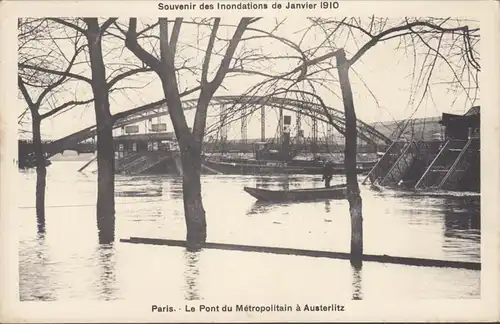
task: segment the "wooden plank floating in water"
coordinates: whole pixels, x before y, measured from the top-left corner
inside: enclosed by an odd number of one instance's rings
[[[207,242],[199,248],[210,249],[240,251],[266,253],[303,256],[350,260],[350,253],[310,250],[290,248],[274,247],[258,246],[218,243],[209,243]],[[366,261],[416,266],[454,268],[460,269],[481,270],[481,263],[460,261],[429,259],[405,257],[400,257],[385,255],[374,255],[364,254],[362,260]],[[186,242],[179,240],[133,237],[126,239],[120,239],[120,242],[140,244],[163,245],[179,247],[186,247]]]

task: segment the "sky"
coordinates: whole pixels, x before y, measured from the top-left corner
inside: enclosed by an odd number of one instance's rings
[[[443,61],[435,65],[430,88],[426,89],[421,104],[417,105],[425,87],[418,87],[416,103],[410,104],[409,99],[416,80],[411,78],[415,69],[413,52],[397,48],[399,39],[377,44],[351,67],[350,75],[357,117],[368,123],[397,120],[413,117],[438,116],[444,112],[462,114],[472,106],[472,101],[467,101],[463,92],[449,91],[449,85],[441,83],[454,78],[449,68]],[[344,33],[328,38],[322,28],[316,27],[305,32],[311,21],[304,17],[291,19],[279,19],[264,18],[251,26],[266,31],[274,30],[278,21],[279,26],[273,33],[300,44],[300,49],[308,51],[323,43],[323,47],[314,52],[307,52],[309,58],[317,57],[332,50],[335,46],[345,47],[348,58],[368,39],[355,31],[351,34]],[[267,58],[243,63],[246,69],[276,75],[293,69],[302,62],[296,58],[273,59],[268,57],[297,56],[298,52],[278,41],[267,38],[254,38],[241,41],[234,57],[242,57],[251,53],[254,58],[260,55]],[[179,87],[181,92],[198,84],[199,74],[209,34],[208,28],[186,23],[181,28],[176,63],[180,67],[186,59],[186,66],[197,70],[193,72],[179,72]],[[118,88],[128,88],[111,93],[111,109],[113,113],[126,110],[164,98],[159,78],[152,72],[131,77],[117,84]],[[43,121],[42,133],[45,139],[56,139],[95,124],[93,108],[92,103]],[[140,61],[127,49],[123,49],[123,40],[113,36],[105,36],[103,40],[108,77],[112,77],[115,69],[121,69],[128,64],[141,65]],[[343,110],[340,91],[336,76],[337,70],[319,73],[314,76],[315,89],[327,106]],[[260,76],[228,74],[222,85],[214,95],[243,94],[252,86],[263,80]],[[92,97],[91,86],[81,81],[65,84],[65,90],[59,92],[51,99],[60,104],[70,99],[85,100]],[[30,53],[53,53],[59,49],[69,58],[74,50],[72,44],[66,40],[40,42]],[[238,20],[225,18],[221,21],[215,51],[221,52],[234,31],[233,27],[224,26],[237,24]],[[249,118],[247,129],[248,138],[260,138],[260,110]],[[277,109],[268,109],[266,120],[266,136],[273,137],[277,132]],[[424,62],[426,47],[420,46],[415,49],[417,72],[428,69],[431,61]],[[78,57],[74,72],[86,76],[91,76],[85,52]],[[228,132],[229,138],[241,138],[241,126],[238,122],[230,126]],[[141,44],[154,55],[159,49],[154,37]],[[213,76],[220,61],[220,55],[212,55],[209,78]],[[220,107],[212,107],[209,111],[208,125],[219,117]],[[311,119],[302,117],[302,126],[307,137],[311,132]],[[169,117],[165,116],[153,122],[167,123],[167,131],[173,130]],[[262,33],[247,30],[243,37],[253,37]],[[185,113],[189,124],[193,122],[193,111]],[[320,136],[326,132],[326,124],[318,125]],[[138,29],[154,20],[140,20]],[[23,111],[27,104],[19,99],[19,111]],[[128,19],[120,19],[119,23],[126,27]],[[296,120],[296,114],[284,112],[292,116],[292,126]],[[158,29],[152,29],[151,35],[158,36]],[[121,35],[117,29],[109,29],[116,35]],[[479,93],[473,104],[479,104]],[[195,93],[186,99],[197,98]],[[141,123],[139,128],[144,129],[146,123]],[[21,128],[30,129],[29,123]],[[311,90],[304,82],[304,89]],[[268,94],[265,90],[256,94]],[[280,87],[288,86],[283,81]],[[364,19],[363,23],[368,23],[370,19]],[[37,89],[30,89],[34,94]]]

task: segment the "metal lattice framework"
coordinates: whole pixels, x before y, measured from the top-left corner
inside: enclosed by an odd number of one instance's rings
[[[214,96],[211,101],[210,106],[227,106],[228,116],[224,119],[226,124],[241,118],[242,110],[248,115],[252,114],[263,106],[282,109],[301,114],[301,115],[310,117],[318,121],[322,121],[333,126],[342,134],[345,129],[345,121],[343,112],[336,109],[311,102],[305,102],[300,100],[288,98],[268,96]],[[118,128],[168,114],[166,103],[154,105],[148,105],[141,107],[132,109],[124,113],[120,113],[123,117],[118,119],[114,124],[113,128]],[[72,146],[96,135],[96,126],[94,125],[60,139],[47,144],[46,151],[49,155],[59,153]],[[370,144],[375,145],[380,141],[389,144],[393,141],[371,126],[358,119],[357,123],[358,137],[362,140]],[[187,99],[182,102],[184,110],[188,110],[195,109],[199,99]],[[231,120],[230,112],[233,112],[233,120]],[[215,123],[213,127],[218,127],[222,126]]]

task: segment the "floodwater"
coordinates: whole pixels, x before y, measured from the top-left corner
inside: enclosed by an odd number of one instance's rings
[[[185,239],[181,178],[170,176],[116,176],[116,242],[110,246],[98,245],[95,215],[96,176],[93,172],[82,173],[76,172],[84,162],[78,161],[54,162],[48,169],[46,235],[37,235],[34,203],[35,173],[31,171],[21,172],[19,188],[24,194],[18,210],[19,228],[19,250],[20,300],[161,300],[165,302],[188,300],[242,299],[251,300],[330,300],[363,299],[480,298],[480,271],[442,268],[434,268],[364,262],[361,270],[352,268],[347,260],[215,250],[188,252],[184,248],[121,243],[118,239],[133,236],[157,238]],[[326,201],[295,204],[260,204],[241,189],[246,185],[273,188],[292,188],[322,186],[319,176],[243,176],[207,175],[202,178],[203,198],[208,224],[208,242],[272,246],[349,252],[350,222],[347,201]],[[471,196],[414,196],[387,190],[376,192],[362,186],[365,253],[480,262],[480,227],[479,198]],[[342,176],[332,182],[342,182]]]

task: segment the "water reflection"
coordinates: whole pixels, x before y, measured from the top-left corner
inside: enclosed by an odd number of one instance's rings
[[[272,178],[266,177],[257,177],[255,183],[256,181],[256,188],[261,188],[263,189],[268,188],[270,187],[271,179]]]
[[[277,180],[280,188],[282,190],[289,190],[290,188],[290,180],[288,175],[284,175],[280,177],[279,176]]]
[[[362,264],[360,263],[351,263],[352,277],[352,299],[355,300],[361,300],[363,299],[362,286]]]
[[[255,201],[248,210],[246,214],[247,215],[252,215],[261,213],[261,212],[265,211],[266,208],[266,204],[259,201]]]
[[[241,291],[257,294],[255,281],[261,276],[276,271],[282,275],[281,267],[288,258],[270,257],[263,273],[241,266],[244,262],[250,266],[263,261],[262,255],[248,252],[231,252],[230,257],[237,260],[231,272],[248,276],[248,284],[238,278],[222,277],[216,260],[204,252],[191,252],[167,247],[159,249],[149,246],[117,243],[113,246],[98,247],[95,216],[96,178],[73,173],[75,166],[54,163],[47,193],[47,236],[38,234],[34,204],[35,178],[25,174],[20,184],[25,194],[17,212],[19,217],[19,254],[20,294],[22,300],[129,299],[147,293],[174,298],[193,300]],[[272,204],[255,201],[242,190],[243,185],[255,184],[259,187],[285,188],[287,180],[290,188],[324,187],[318,176],[284,176],[202,176],[203,192],[209,224],[210,240],[228,243],[348,252],[350,226],[347,202],[335,200],[290,204]],[[377,193],[362,187],[363,203],[366,211],[365,238],[367,253],[472,261],[480,260],[480,230],[479,199],[417,196],[413,194],[397,195],[390,189]],[[364,263],[364,269],[353,267],[350,272],[347,261],[331,261],[325,268],[320,258],[289,257],[290,264],[285,268],[291,282],[302,281],[305,275],[319,276],[333,286],[338,284],[331,275],[334,271],[345,287],[337,293],[359,299],[384,297],[391,292],[401,298],[413,298],[422,294],[422,289],[428,297],[459,298],[479,295],[479,272],[441,269],[436,276],[434,269],[390,266],[376,269],[369,263]],[[182,197],[182,177],[163,176],[117,177],[116,190],[123,194],[117,201],[117,238],[135,236],[185,239]],[[317,294],[313,285],[289,285],[299,293]],[[411,283],[422,278],[431,278],[432,284],[417,291]],[[278,285],[266,287],[275,292],[281,289]],[[374,286],[374,277],[385,284]],[[340,183],[343,179],[334,177],[332,184]],[[167,268],[170,274],[158,281]],[[143,198],[161,193],[159,198]],[[134,197],[133,191],[139,191],[139,197]],[[200,261],[200,253],[208,257]],[[79,244],[67,244],[69,239]],[[225,279],[226,285],[218,284]]]
[[[56,300],[53,288],[57,288],[52,282],[50,274],[51,274],[50,268],[51,262],[46,244],[45,234],[41,234],[39,233],[34,240],[29,243],[33,243],[19,250],[19,258],[22,259],[29,258],[30,262],[26,262],[25,266],[20,266],[19,269],[20,295],[20,300],[23,301],[27,300],[50,301]],[[47,287],[52,287],[53,289],[47,289]]]
[[[185,292],[185,299],[190,301],[197,300],[201,299],[199,293],[198,284],[199,270],[198,266],[200,251],[194,251],[186,249],[184,253],[184,257],[186,265],[186,268],[184,272],[184,276],[185,284],[184,288]]]
[[[45,218],[46,217],[42,218],[37,217],[37,236],[44,236],[46,228]]]
[[[171,199],[182,199],[182,177],[178,177],[176,176],[174,177],[173,177],[168,180],[169,184],[169,195]]]
[[[452,198],[445,199],[443,204],[444,224],[444,236],[443,249],[451,253],[458,254],[459,253],[476,261],[480,261],[480,243],[481,239],[480,230],[480,206],[479,197],[474,199]]]
[[[279,204],[266,202],[262,201],[255,201],[247,212],[246,215],[264,214],[275,208],[276,208],[284,204]]]
[[[453,232],[467,230],[477,230],[479,234],[480,226],[480,200],[479,197],[475,199],[445,199],[443,206],[443,210],[445,221],[445,236],[449,235],[453,235]]]
[[[96,285],[98,288],[97,295],[104,300],[110,300],[115,299],[117,295],[116,272],[116,263],[115,248],[112,243],[108,245],[100,245],[97,249],[96,253],[99,270],[99,276],[100,280],[98,285]]]
[[[139,178],[133,178],[128,181],[121,181],[120,184],[115,186],[115,197],[161,197],[163,194],[163,189],[161,180],[157,179]]]
[[[325,211],[326,213],[330,213],[331,209],[330,200],[326,200],[325,203]]]

